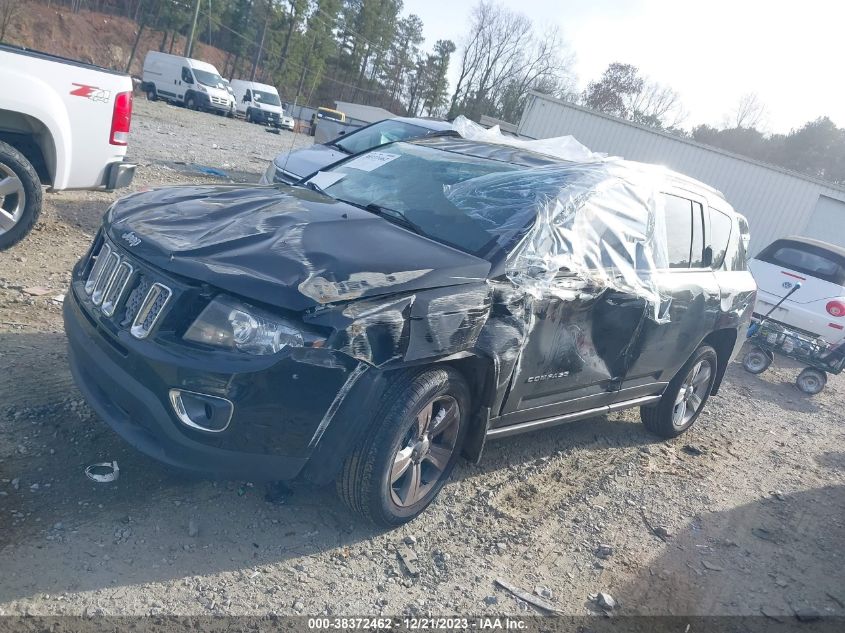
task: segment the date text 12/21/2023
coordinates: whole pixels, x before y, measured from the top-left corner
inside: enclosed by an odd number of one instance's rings
[[[479,630],[528,630],[527,622],[521,618],[503,617],[404,617],[400,618],[382,617],[337,617],[333,618],[308,618],[308,630],[337,630],[342,631],[365,630],[383,631],[387,630],[406,631],[435,630],[440,631]]]

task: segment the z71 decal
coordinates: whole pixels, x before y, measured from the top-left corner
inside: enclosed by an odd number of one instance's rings
[[[109,103],[111,92],[94,86],[75,83],[72,83],[73,86],[77,86],[77,88],[71,91],[69,95],[87,98],[95,102]]]

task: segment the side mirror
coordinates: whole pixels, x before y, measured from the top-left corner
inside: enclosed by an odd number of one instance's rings
[[[703,257],[703,263],[704,267],[708,267],[712,266],[713,262],[713,250],[711,246],[707,246],[704,250]]]
[[[341,130],[340,132],[339,130],[339,136],[345,135],[346,133],[346,131],[345,130]]]
[[[245,94],[242,100],[244,102],[249,102],[250,100],[249,96]]]

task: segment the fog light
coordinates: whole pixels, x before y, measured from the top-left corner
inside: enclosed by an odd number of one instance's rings
[[[178,419],[188,427],[203,431],[216,433],[225,430],[230,423],[234,407],[232,402],[225,398],[177,389],[170,389],[169,394],[171,405]]]

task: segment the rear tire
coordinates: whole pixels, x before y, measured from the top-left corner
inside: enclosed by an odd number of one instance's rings
[[[153,86],[149,86],[146,91],[146,96],[148,101],[157,101],[158,99],[156,88]]]
[[[760,374],[766,371],[774,359],[773,353],[755,346],[746,353],[743,358],[742,363],[745,370],[752,374]]]
[[[35,169],[25,156],[12,146],[0,141],[0,250],[4,250],[19,242],[30,232],[37,221],[41,211],[42,201],[42,192],[40,180]]]
[[[826,385],[827,379],[826,372],[809,367],[806,367],[799,375],[796,380],[796,386],[804,393],[808,395],[815,395],[821,392]]]
[[[339,496],[350,509],[375,524],[387,527],[398,526],[416,517],[433,501],[448,478],[458,458],[468,424],[471,400],[469,387],[461,375],[448,367],[423,371],[402,373],[389,385],[374,416],[375,424],[347,457],[336,483]]]
[[[690,428],[702,411],[713,387],[718,366],[718,357],[716,352],[710,345],[701,345],[671,381],[660,400],[655,406],[641,407],[640,412],[641,420],[648,431],[661,437],[668,438],[676,437]]]

